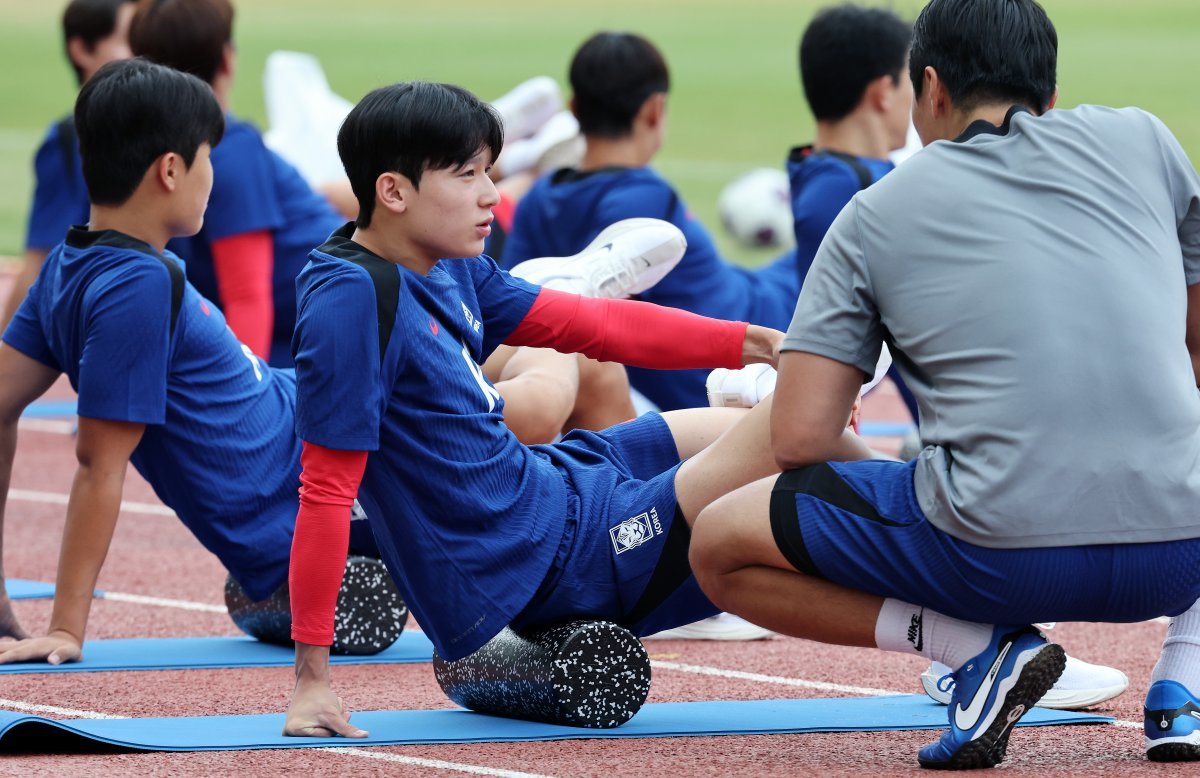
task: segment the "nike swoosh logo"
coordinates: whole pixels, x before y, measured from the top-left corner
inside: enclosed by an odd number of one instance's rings
[[[954,722],[956,727],[962,730],[969,730],[977,724],[981,717],[991,690],[995,683],[1000,668],[1013,644],[1009,642],[999,654],[975,693],[968,707],[964,709],[961,702],[957,704],[954,714]]]

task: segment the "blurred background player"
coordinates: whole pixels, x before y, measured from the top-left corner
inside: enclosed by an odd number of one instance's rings
[[[86,222],[89,207],[72,116],[68,115],[51,125],[34,158],[35,189],[30,211],[22,266],[0,316],[0,333],[5,328],[36,277],[49,250],[63,240],[69,226]],[[63,11],[62,28],[65,52],[80,87],[101,67],[111,61],[129,57],[128,29],[134,10],[133,0],[72,0]]]
[[[587,39],[576,53],[570,65],[571,106],[586,141],[585,157],[578,167],[562,168],[541,179],[518,204],[512,230],[501,258],[506,268],[534,256],[566,256],[578,252],[609,224],[626,218],[649,217],[671,221],[687,236],[688,250],[678,267],[640,299],[705,315],[783,328],[790,319],[799,287],[791,255],[754,272],[722,260],[708,232],[691,214],[671,185],[649,166],[664,142],[670,81],[667,65],[659,51],[644,37],[627,33],[601,32]],[[707,405],[705,382],[709,372],[700,370],[664,372],[630,368],[630,383],[662,411]]]

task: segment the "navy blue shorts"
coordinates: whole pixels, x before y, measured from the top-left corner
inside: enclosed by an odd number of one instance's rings
[[[932,526],[919,508],[913,486],[914,462],[865,461],[820,464],[782,473],[771,497],[770,517],[774,537],[782,553],[797,570],[850,588],[930,608],[954,617],[977,622],[1020,624],[1059,621],[1133,622],[1183,612],[1200,598],[1200,539],[1155,543],[1012,549],[985,548],[961,541]]]
[[[613,621],[641,636],[708,617],[719,612],[699,589],[688,565],[689,526],[677,510],[674,480],[680,461],[674,439],[660,414],[651,413],[600,432],[574,431],[553,446],[571,448],[571,459],[556,461],[568,487],[569,511],[565,532],[550,571],[533,598],[511,625],[516,629],[579,618]]]

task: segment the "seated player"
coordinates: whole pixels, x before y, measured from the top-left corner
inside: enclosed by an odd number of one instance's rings
[[[7,495],[16,448],[18,417],[64,371],[79,395],[78,474],[68,507],[54,611],[48,636],[4,646],[0,662],[47,659],[53,663],[79,659],[94,587],[115,526],[127,463],[131,462],[200,541],[217,556],[248,599],[262,601],[286,586],[288,557],[298,502],[300,446],[294,435],[295,383],[293,371],[270,368],[238,342],[217,308],[184,281],[179,261],[163,248],[169,238],[199,229],[211,180],[210,150],[221,138],[223,116],[210,90],[195,78],[140,60],[110,64],[82,89],[76,113],[85,179],[94,202],[88,227],[75,227],[46,260],[50,268],[32,288],[0,343],[0,486]],[[534,404],[542,414],[540,439],[549,439],[574,411],[560,397],[563,384],[584,384],[571,357],[556,366],[518,352],[510,359],[498,391],[511,394],[514,415],[528,417],[520,408]],[[596,262],[571,263],[600,272],[606,263],[642,264],[641,243],[632,252],[619,237],[611,251],[595,252]],[[0,586],[0,636],[25,637]],[[355,553],[373,553],[369,531],[356,537]],[[681,254],[675,229],[661,224],[675,248],[673,260]],[[597,415],[601,406],[592,398],[587,411]],[[635,239],[651,230],[627,233]]]
[[[669,73],[663,57],[650,41],[630,33],[600,33],[589,38],[575,54],[570,67],[572,106],[588,146],[579,168],[563,168],[541,179],[519,203],[501,261],[507,268],[534,256],[566,256],[581,250],[609,223],[631,217],[651,217],[674,222],[687,236],[688,251],[677,267],[641,299],[709,316],[738,320],[783,329],[791,317],[799,287],[792,254],[758,270],[746,270],[721,259],[709,233],[691,214],[671,185],[649,166],[664,141]],[[664,411],[706,405],[705,370],[667,372],[630,369],[631,384]]]
[[[781,332],[637,302],[589,299],[532,285],[501,270],[481,252],[498,196],[487,172],[503,141],[496,114],[464,89],[415,81],[375,90],[354,107],[339,132],[339,150],[360,205],[359,218],[317,249],[299,279],[296,337],[297,431],[304,442],[301,502],[293,545],[291,579],[297,680],[284,729],[286,734],[361,736],[331,688],[328,652],[351,503],[356,494],[364,506],[387,567],[441,657],[452,662],[477,650],[508,625],[520,630],[580,617],[613,621],[641,636],[716,613],[696,587],[685,560],[690,523],[702,506],[742,482],[776,471],[767,443],[768,402],[755,409],[707,408],[648,414],[598,433],[573,431],[555,445],[526,447],[503,425],[504,403],[477,367],[500,343],[543,347],[662,369],[772,362]],[[848,432],[840,442],[844,459],[870,455],[862,440]],[[620,541],[615,530],[643,516],[638,542]]]
[[[807,103],[817,124],[814,144],[793,149],[787,163],[791,185],[799,280],[802,285],[818,248],[838,213],[859,192],[895,169],[888,155],[905,144],[911,116],[912,84],[906,72],[912,27],[889,10],[845,4],[818,11],[803,34],[799,50],[800,74]],[[1044,707],[1079,708],[1093,705],[1122,693],[1129,681],[1121,671],[1069,658],[1062,678],[1039,704]],[[926,693],[944,703],[950,699],[951,669],[935,662],[920,678]],[[902,378],[894,361],[887,374],[895,383],[915,422],[918,418],[916,401]],[[906,357],[890,349],[898,361]]]
[[[69,226],[86,220],[89,206],[79,161],[78,146],[71,117],[67,116],[51,125],[34,158],[35,190],[30,209],[23,263],[0,316],[0,332],[8,322],[36,277],[49,250],[63,240]],[[109,61],[129,57],[128,28],[134,9],[133,0],[72,0],[63,12],[62,25],[65,51],[79,84],[86,82],[96,70]]]
[[[783,348],[771,430],[775,456],[787,471],[741,488],[711,505],[696,522],[690,557],[697,577],[716,604],[779,632],[841,645],[871,646],[919,655],[955,668],[949,732],[918,755],[922,765],[937,768],[989,767],[1004,759],[1011,729],[1064,669],[1064,654],[1030,624],[1054,620],[1126,622],[1173,615],[1145,704],[1145,744],[1151,760],[1200,759],[1200,611],[1200,392],[1200,179],[1175,138],[1156,118],[1139,110],[1087,106],[1055,111],[1057,31],[1034,0],[932,0],[916,20],[910,58],[915,123],[927,148],[855,198],[835,220],[813,263]],[[919,401],[924,452],[912,462],[840,462],[842,432],[828,421],[849,407],[886,336],[907,356],[900,370]],[[1079,350],[1082,342],[1106,344],[1103,350]]]

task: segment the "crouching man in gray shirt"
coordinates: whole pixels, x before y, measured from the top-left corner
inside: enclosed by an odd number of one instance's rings
[[[1200,654],[1200,404],[1195,367],[1200,363],[1200,180],[1172,134],[1145,111],[1088,106],[1055,111],[1057,34],[1034,0],[932,0],[915,23],[910,65],[915,123],[927,148],[853,200],[839,215],[818,252],[785,342],[772,416],[772,448],[785,473],[742,488],[702,512],[694,528],[691,564],[714,603],[773,630],[810,639],[919,654],[955,668],[949,732],[918,755],[924,767],[990,767],[1004,758],[1011,726],[1042,696],[1063,669],[1063,652],[1029,624],[1047,621],[1139,621],[1165,614],[1174,616],[1146,702],[1146,748],[1151,760],[1200,759]],[[919,404],[924,452],[913,462],[825,462],[846,431],[830,421],[844,418],[886,342]]]

